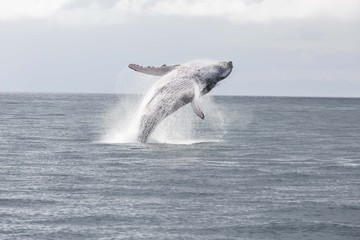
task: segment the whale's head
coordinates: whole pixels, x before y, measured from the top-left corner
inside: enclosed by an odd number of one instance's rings
[[[201,94],[205,94],[211,91],[217,84],[219,82],[227,77],[231,73],[233,66],[232,60],[227,62],[221,62],[203,63],[196,66],[195,77],[199,83],[200,87]]]

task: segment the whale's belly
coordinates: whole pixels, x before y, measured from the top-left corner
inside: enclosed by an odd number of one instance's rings
[[[138,136],[138,141],[142,142],[146,142],[148,138],[154,130],[155,128],[161,121],[174,112],[185,105],[191,102],[194,96],[194,82],[187,80],[181,80],[175,81],[167,82],[157,87],[153,90],[153,94],[150,97],[143,110],[141,117]]]

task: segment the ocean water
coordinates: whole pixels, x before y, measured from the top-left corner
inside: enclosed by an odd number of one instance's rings
[[[140,144],[129,141],[128,133],[132,131],[131,121],[140,97],[129,95],[65,94],[13,94],[1,93],[0,101],[0,239],[327,239],[360,239],[360,99],[253,97],[207,97],[200,105],[204,107],[205,120],[201,122],[188,106],[168,120],[160,125],[149,144]]]

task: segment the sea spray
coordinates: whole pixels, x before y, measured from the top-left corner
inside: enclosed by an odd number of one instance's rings
[[[105,119],[107,119],[105,123],[107,127],[106,132],[102,138],[101,142],[110,144],[117,143],[132,143],[136,142],[137,130],[138,126],[135,120],[137,117],[137,111],[134,111],[134,109],[138,109],[141,99],[141,95],[130,95],[119,95],[118,103],[112,107],[106,115]]]
[[[106,132],[102,137],[101,142],[110,144],[117,143],[135,143],[138,131],[138,127],[141,115],[141,102],[143,101],[144,95],[155,82],[159,78],[153,76],[137,74],[125,67],[118,75],[116,86],[116,91],[118,95],[118,101],[108,112],[105,117]]]

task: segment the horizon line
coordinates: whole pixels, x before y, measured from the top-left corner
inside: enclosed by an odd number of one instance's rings
[[[302,95],[271,95],[241,94],[237,95],[231,94],[209,94],[210,96],[221,97],[268,97],[289,98],[329,98],[350,99],[360,99],[360,96],[324,96]],[[0,91],[0,94],[45,94],[51,94],[76,95],[76,94],[81,95],[143,95],[145,94],[137,93],[125,93],[105,92],[56,92],[48,91],[50,92],[41,91],[37,92],[33,91],[25,91],[27,92],[19,91]]]

